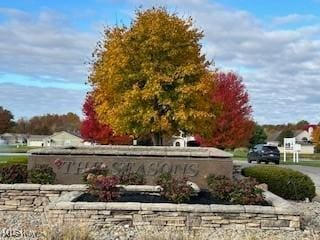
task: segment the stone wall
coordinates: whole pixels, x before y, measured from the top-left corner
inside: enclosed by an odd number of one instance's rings
[[[0,211],[36,211],[40,212],[44,211],[46,206],[50,203],[55,202],[58,198],[60,201],[62,196],[68,196],[68,198],[74,194],[78,194],[80,191],[84,191],[86,188],[86,186],[81,184],[77,185],[51,185],[29,184],[0,184]]]
[[[144,176],[147,184],[154,185],[159,175],[163,173],[169,173],[175,176],[186,176],[191,181],[195,183],[201,188],[207,188],[206,176],[210,174],[221,175],[232,179],[232,172],[233,166],[231,158],[233,154],[214,148],[192,148],[170,147],[152,146],[154,147],[136,146],[120,146],[113,145],[109,146],[79,147],[73,147],[69,149],[61,148],[46,148],[31,150],[28,159],[28,168],[31,169],[40,165],[49,165],[56,174],[56,181],[60,184],[75,184],[82,183],[81,176],[83,172],[88,168],[104,165],[108,168],[110,174],[115,175],[120,175],[124,173],[138,173]]]
[[[300,213],[293,209],[288,202],[276,196],[269,192],[265,193],[266,199],[272,201],[273,206],[226,205],[174,204],[167,203],[155,204],[150,203],[114,202],[105,203],[71,202],[86,189],[86,185],[49,185],[27,184],[0,184],[0,212],[4,213],[21,212],[32,212],[36,211],[45,213],[49,221],[56,222],[57,220],[65,222],[83,222],[97,226],[119,224],[133,226],[148,225],[163,226],[186,227],[190,229],[209,228],[258,229],[278,229],[295,231],[300,229]]]

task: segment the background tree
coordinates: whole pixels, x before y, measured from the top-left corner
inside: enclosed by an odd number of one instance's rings
[[[312,135],[312,141],[315,146],[316,153],[317,152],[319,152],[320,150],[320,127],[317,127],[317,128],[313,130]]]
[[[297,122],[296,127],[296,129],[301,129],[309,125],[309,122],[305,120],[300,120],[302,121]]]
[[[109,125],[105,124],[101,124],[97,118],[97,115],[94,108],[94,103],[91,95],[87,95],[85,102],[83,106],[83,111],[85,118],[81,123],[80,132],[82,137],[86,140],[94,143],[105,144],[132,144],[132,139],[128,136],[119,136],[115,135],[112,129]]]
[[[288,127],[284,129],[279,135],[277,139],[282,146],[284,143],[284,138],[292,138],[294,137],[294,133],[292,129],[289,127]]]
[[[249,97],[241,77],[232,72],[224,73],[222,72],[218,74],[214,91],[211,100],[212,104],[220,104],[221,110],[215,121],[211,122],[213,129],[213,133],[209,138],[197,137],[202,146],[212,146],[224,149],[229,148],[243,147],[248,145],[249,140],[253,133],[254,123],[251,116],[252,110],[249,101]]]
[[[256,123],[255,122],[253,134],[249,141],[249,146],[250,148],[258,144],[266,143],[267,137],[266,132],[265,134],[264,128]]]
[[[211,86],[213,82],[213,78],[208,72],[209,63],[201,53],[201,46],[199,42],[203,35],[193,24],[191,18],[185,20],[180,18],[175,14],[170,14],[163,8],[154,8],[146,10],[140,10],[136,12],[136,18],[129,27],[121,27],[109,28],[105,30],[105,39],[99,43],[95,52],[89,81],[92,85],[94,90],[93,96],[98,117],[100,121],[111,126],[117,134],[128,134],[137,137],[151,134],[156,145],[162,145],[162,136],[177,134],[179,130],[189,133],[209,133],[214,115],[214,110],[209,100]]]
[[[0,107],[0,134],[4,133],[8,131],[13,127],[14,123],[12,120],[13,120],[13,116],[11,112],[10,111],[6,109],[1,106]]]
[[[67,131],[71,133],[78,134],[80,125],[80,118],[76,114],[69,112],[70,113],[60,115],[56,114],[48,114],[41,116],[35,116],[28,120],[22,118],[17,121],[12,131],[18,133],[34,134],[45,135],[50,135],[56,132],[63,131]]]

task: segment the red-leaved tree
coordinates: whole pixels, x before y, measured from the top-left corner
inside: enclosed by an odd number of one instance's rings
[[[132,139],[128,136],[122,135],[123,136],[115,135],[111,127],[105,124],[101,124],[98,120],[97,115],[94,108],[94,103],[91,95],[89,93],[86,98],[82,109],[85,116],[85,119],[81,123],[80,131],[83,138],[87,141],[102,144],[116,144],[123,145],[132,143]]]
[[[205,139],[199,136],[196,136],[197,141],[201,143],[202,146],[211,146],[221,148],[223,149],[241,147],[247,146],[253,132],[254,124],[251,117],[252,109],[249,103],[249,97],[241,77],[232,72],[224,73],[218,73],[215,89],[212,96],[212,103],[221,105],[221,111],[213,123],[213,133],[211,137]]]

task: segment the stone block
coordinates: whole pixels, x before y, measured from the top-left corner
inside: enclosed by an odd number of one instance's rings
[[[289,227],[290,221],[288,220],[261,220],[261,227]]]
[[[184,212],[194,212],[198,213],[203,212],[210,212],[212,211],[209,205],[195,204],[177,204],[177,211]]]
[[[219,213],[223,212],[224,213],[244,213],[245,211],[244,207],[241,205],[224,205],[214,204],[210,204],[211,212],[215,212]]]
[[[13,184],[0,184],[0,189],[3,190],[9,190],[13,189]]]
[[[30,212],[28,211],[32,212],[34,210],[33,206],[18,206],[17,210],[20,211],[25,211]]]
[[[177,209],[177,204],[163,203],[156,203],[158,204],[152,203],[142,203],[141,206],[141,210],[148,211],[176,211]]]
[[[129,202],[109,202],[107,203],[106,204],[106,210],[118,210],[135,211],[140,211],[141,209],[141,203]]]
[[[294,221],[300,221],[300,216],[285,215],[278,215],[278,219],[282,219]]]
[[[18,200],[6,200],[5,203],[5,205],[10,206],[8,205],[16,206],[20,205],[20,201]]]
[[[221,216],[204,216],[200,218],[204,221],[205,221],[220,220],[224,218]]]
[[[270,206],[257,206],[249,205],[245,205],[244,208],[246,213],[252,213],[269,214],[275,214],[275,208]]]
[[[300,228],[300,221],[299,220],[297,221],[290,221],[289,226],[289,228]]]
[[[0,211],[4,211],[8,210],[8,211],[12,210],[16,210],[17,209],[17,205],[0,205]]]
[[[14,197],[15,200],[25,200],[32,201],[37,197],[35,196],[20,196],[22,195]]]
[[[100,210],[99,209],[98,214],[105,215],[111,215],[111,211],[105,210]]]
[[[75,203],[71,202],[59,202],[55,204],[55,209],[64,210],[70,210],[74,209]]]
[[[21,206],[28,205],[32,205],[33,204],[33,200],[21,200],[20,203]]]
[[[41,185],[39,184],[13,184],[13,188],[11,189],[20,190],[28,191],[33,190],[39,190]]]
[[[107,205],[107,203],[99,202],[96,203],[92,202],[77,202],[75,203],[74,204],[74,209],[86,209],[90,210],[94,209],[99,210],[105,210]]]

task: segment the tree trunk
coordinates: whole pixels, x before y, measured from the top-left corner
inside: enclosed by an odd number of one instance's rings
[[[152,136],[153,145],[156,146],[163,146],[163,137],[162,133],[153,133]]]

